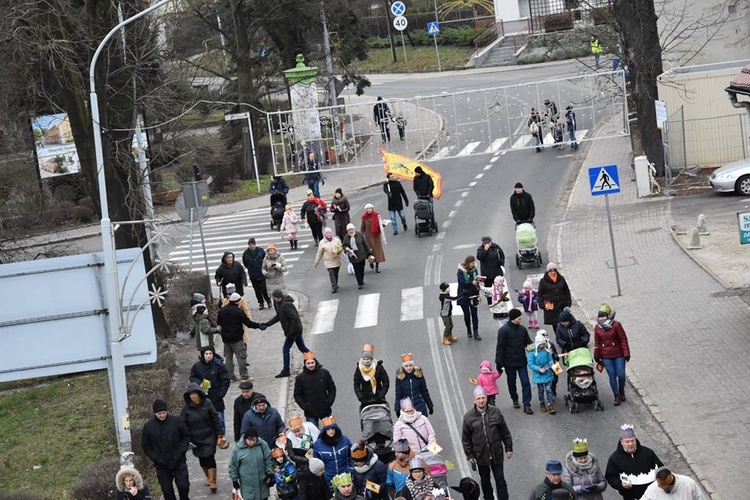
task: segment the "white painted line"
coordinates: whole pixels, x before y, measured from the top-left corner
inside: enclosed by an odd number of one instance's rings
[[[527,145],[525,144],[529,143],[529,141],[533,140],[533,136],[529,135],[524,135],[514,142],[514,143],[511,147],[511,149],[521,149]]]
[[[481,179],[484,175],[484,173],[480,173],[475,176],[475,179]]]
[[[497,161],[498,159],[498,157],[496,156],[492,158],[491,157],[490,162],[492,162],[493,163]]]
[[[451,210],[449,213],[448,218],[450,218],[454,216],[456,212],[455,210]]]
[[[575,134],[576,138],[576,142],[577,141],[583,140],[586,136],[588,132],[588,129],[584,129],[580,130],[577,130]]]
[[[401,298],[401,308],[400,321],[406,321],[419,320],[423,319],[423,287],[406,288],[402,289]]]
[[[448,228],[450,226],[451,222],[450,220],[447,220],[442,223],[442,229],[444,230]]]
[[[439,252],[441,248],[441,244],[440,243],[436,243],[433,245],[432,252],[435,253]]]
[[[334,329],[335,321],[339,304],[339,299],[335,299],[331,300],[321,301],[318,305],[313,325],[311,331],[311,335],[315,335],[332,332]]]
[[[488,164],[490,165],[485,166],[483,170],[486,171],[491,169],[493,165],[492,164]],[[495,160],[495,158],[492,159]]]
[[[378,313],[380,293],[373,293],[371,294],[360,295],[357,308],[354,328],[362,328],[376,326],[378,322]]]
[[[443,255],[441,254],[436,257],[437,264],[434,267],[434,277],[433,284],[437,285],[442,282],[441,276],[442,272],[442,267]],[[444,234],[446,233],[441,233]]]
[[[430,272],[435,256],[433,255],[428,255],[426,259],[425,266],[424,282],[424,286],[429,286],[430,282]]]
[[[433,160],[437,160],[446,156],[453,148],[452,146],[448,146],[450,147],[445,147],[443,148],[436,154],[429,159]]]
[[[475,181],[473,181],[469,183],[469,186],[472,187],[476,186],[477,182]]]
[[[457,249],[455,250],[462,249],[475,248],[477,245],[473,243],[470,243],[466,244],[460,244],[453,247],[453,249]]]
[[[500,149],[505,142],[507,142],[508,138],[504,137],[505,138],[500,138],[493,141],[489,148],[484,152],[486,153],[494,153],[500,150]]]
[[[463,198],[467,197],[470,193],[471,192],[466,191],[462,193],[461,196]]]
[[[460,199],[458,200],[457,200],[454,206],[456,207],[460,207],[463,202],[464,201]]]
[[[471,142],[464,147],[457,155],[458,156],[463,156],[470,155],[481,143],[481,141],[474,141],[476,142]]]
[[[444,238],[446,233],[442,232],[441,232],[437,234],[436,239],[440,240]]]

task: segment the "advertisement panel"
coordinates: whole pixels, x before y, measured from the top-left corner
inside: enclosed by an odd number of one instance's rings
[[[80,172],[80,163],[68,117],[66,113],[47,115],[36,117],[31,121],[35,140],[38,167],[42,178],[48,178]]]

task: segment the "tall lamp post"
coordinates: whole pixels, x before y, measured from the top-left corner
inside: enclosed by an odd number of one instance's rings
[[[122,22],[109,31],[97,48],[91,60],[89,73],[90,87],[90,102],[99,195],[102,216],[101,227],[105,281],[105,291],[108,314],[107,332],[109,336],[109,365],[108,372],[121,466],[132,465],[132,452],[124,358],[122,342],[126,336],[122,326],[122,306],[120,301],[113,227],[109,216],[103,151],[102,147],[99,106],[96,90],[95,69],[97,60],[108,41],[123,27],[159,8],[172,0],[161,0]]]

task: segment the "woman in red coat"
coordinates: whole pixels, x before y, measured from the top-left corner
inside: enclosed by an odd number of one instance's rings
[[[597,324],[595,328],[595,348],[594,355],[596,360],[604,365],[609,377],[610,385],[614,395],[614,405],[619,406],[621,402],[626,400],[625,395],[626,376],[625,369],[626,362],[631,358],[627,336],[621,324],[614,319],[614,315],[603,309],[598,312]]]

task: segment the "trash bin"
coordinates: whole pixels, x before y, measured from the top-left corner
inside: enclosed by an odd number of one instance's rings
[[[325,151],[325,159],[327,163],[332,165],[337,163],[337,157],[336,152],[334,148],[330,148]]]

